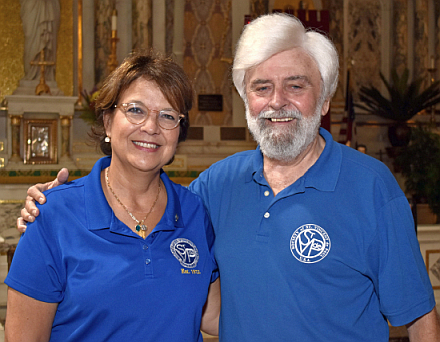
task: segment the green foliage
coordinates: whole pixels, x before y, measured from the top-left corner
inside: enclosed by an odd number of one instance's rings
[[[420,91],[422,79],[419,79],[409,82],[409,70],[405,69],[401,76],[398,75],[396,70],[392,70],[391,79],[391,83],[386,80],[382,73],[380,75],[381,80],[385,85],[389,95],[389,98],[384,97],[377,88],[361,86],[360,90],[359,97],[363,104],[356,104],[356,107],[363,109],[370,113],[378,115],[382,117],[396,121],[403,122],[410,120],[414,116],[421,111],[425,109],[440,103],[440,81],[435,82],[423,91]]]
[[[434,133],[429,129],[421,127],[417,127],[412,129],[410,144],[402,149],[395,160],[396,165],[401,169],[402,174],[406,179],[405,184],[406,190],[414,195],[419,202],[422,199],[426,200],[431,210],[440,217],[440,136]]]

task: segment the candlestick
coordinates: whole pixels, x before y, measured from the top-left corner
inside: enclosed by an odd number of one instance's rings
[[[427,69],[430,74],[431,78],[431,86],[434,82],[435,84],[435,74],[437,70],[435,67],[435,61],[434,56],[431,56],[431,67]],[[436,127],[435,114],[435,106],[431,106],[431,118],[430,122],[433,127]]]
[[[111,51],[108,62],[107,63],[109,73],[110,73],[115,70],[118,65],[118,62],[116,56],[116,47],[117,43],[119,40],[117,37],[117,12],[115,8],[112,13],[112,21],[111,42]]]
[[[116,9],[113,9],[112,16],[112,31],[116,31],[117,29],[117,13]]]

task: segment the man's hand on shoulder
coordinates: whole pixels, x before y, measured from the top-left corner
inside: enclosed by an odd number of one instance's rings
[[[39,211],[35,204],[35,200],[40,204],[45,204],[46,198],[42,192],[55,187],[59,185],[64,184],[68,179],[69,173],[67,168],[63,168],[59,171],[55,180],[42,184],[41,183],[31,186],[27,191],[27,195],[25,203],[25,207],[21,211],[21,216],[17,220],[17,228],[20,232],[24,232],[26,229],[26,222],[33,222],[38,215],[39,215]]]

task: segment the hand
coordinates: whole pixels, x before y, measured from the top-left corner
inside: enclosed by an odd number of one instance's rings
[[[45,203],[46,199],[42,192],[49,189],[53,188],[66,182],[69,176],[68,169],[62,168],[57,175],[57,178],[53,181],[42,184],[40,183],[30,187],[27,191],[27,195],[25,203],[25,207],[21,211],[21,216],[17,220],[17,228],[20,232],[24,232],[26,229],[26,222],[33,222],[38,215],[39,215],[39,211],[35,204],[35,200],[36,201],[41,204]]]

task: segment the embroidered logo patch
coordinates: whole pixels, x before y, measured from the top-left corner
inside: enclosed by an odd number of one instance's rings
[[[331,247],[331,241],[326,231],[318,225],[312,224],[307,224],[296,229],[291,238],[290,243],[290,250],[294,257],[301,262],[306,263],[315,263],[320,261],[328,255]]]
[[[199,255],[198,250],[194,243],[188,239],[182,238],[177,239],[173,240],[170,246],[171,251],[175,258],[179,261],[181,265],[188,268],[192,268],[196,267],[199,259]]]

